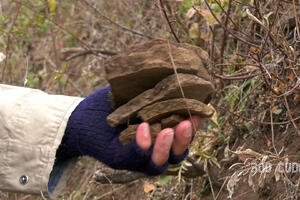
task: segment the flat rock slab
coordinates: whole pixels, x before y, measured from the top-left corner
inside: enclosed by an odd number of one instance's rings
[[[177,99],[172,99],[155,103],[144,108],[138,112],[138,117],[142,119],[144,121],[150,123],[160,122],[163,119],[170,116],[170,115],[175,114],[182,116],[189,117],[189,111],[191,115],[197,115],[204,118],[212,116],[214,111],[211,109],[205,104],[199,101],[194,99],[179,98]]]
[[[162,129],[167,128],[174,127],[179,123],[185,119],[185,118],[179,115],[173,114],[172,115],[166,118],[161,120],[161,123]]]
[[[120,143],[123,145],[129,144],[130,142],[134,140],[136,136],[136,132],[139,125],[129,125],[128,128],[121,132],[120,136],[119,137]],[[162,130],[161,125],[160,123],[157,123],[150,125],[150,129],[152,141],[155,141],[155,139],[159,132]]]
[[[153,88],[145,91],[132,99],[127,103],[123,105],[118,108],[112,113],[107,117],[107,122],[113,127],[127,122],[136,117],[137,112],[146,106],[160,101],[177,98],[181,98],[182,96],[178,81],[179,80],[184,93],[185,97],[191,99],[195,99],[203,102],[213,94],[215,90],[213,86],[210,82],[203,79],[195,75],[186,74],[182,74],[178,73],[169,76],[161,81]]]
[[[157,39],[131,47],[130,50],[120,55],[118,55],[112,58],[105,63],[105,68],[107,79],[110,84],[112,93],[113,104],[115,108],[126,103],[131,99],[148,89],[152,88],[160,81],[169,75],[174,74],[174,67],[170,58],[170,52],[178,72],[197,75],[205,80],[209,81],[210,77],[206,68],[209,63],[209,56],[203,49],[186,44],[177,44],[162,40]]]

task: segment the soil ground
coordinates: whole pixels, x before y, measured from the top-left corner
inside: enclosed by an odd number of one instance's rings
[[[297,1],[255,0],[235,0],[209,1],[215,14],[221,20],[222,26],[213,17],[204,1],[184,0],[164,1],[169,24],[166,19],[159,1],[131,0],[85,0],[77,1],[71,0],[57,1],[29,0],[15,1],[1,0],[0,5],[0,52],[6,54],[6,60],[0,63],[0,83],[24,86],[40,89],[51,94],[59,94],[85,97],[93,91],[106,85],[104,63],[111,55],[125,52],[131,45],[148,41],[152,38],[162,38],[176,42],[169,25],[171,24],[180,41],[201,47],[207,51],[213,64],[210,72],[217,91],[211,102],[218,114],[218,126],[210,122],[203,125],[200,136],[195,138],[197,142],[202,141],[201,145],[196,144],[192,147],[199,150],[194,158],[201,159],[199,163],[203,168],[203,163],[210,162],[209,173],[195,178],[187,178],[176,176],[166,183],[159,185],[160,177],[138,179],[130,183],[122,184],[99,184],[92,182],[94,173],[99,170],[107,175],[116,172],[90,158],[84,157],[78,162],[66,188],[60,199],[81,200],[85,199],[174,200],[201,200],[228,199],[231,190],[233,199],[260,200],[300,200],[300,173],[273,174],[278,162],[300,164],[300,135],[294,126],[300,129],[300,95],[298,82],[300,74],[299,65],[299,8]],[[40,195],[23,194],[0,191],[0,200],[32,200],[43,199]],[[266,173],[259,172],[249,179],[250,161],[264,163],[271,162],[273,171]],[[285,100],[281,94],[291,91],[286,99],[290,109],[286,109]],[[216,2],[220,2],[223,9],[229,13],[231,4],[231,13],[227,16]],[[51,12],[49,6],[53,2],[57,3],[56,8]],[[294,125],[290,122],[290,115],[296,120]],[[238,178],[233,174],[244,171]],[[271,122],[270,109],[273,114],[273,126]],[[247,149],[250,154],[240,154]],[[221,168],[212,162],[217,160]],[[91,50],[85,50],[86,44]],[[211,136],[217,140],[210,141]],[[25,76],[27,83],[23,84]],[[226,25],[228,30],[223,30]]]

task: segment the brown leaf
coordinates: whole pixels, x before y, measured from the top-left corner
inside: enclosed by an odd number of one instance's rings
[[[281,88],[277,87],[272,90],[278,95],[280,95],[281,94],[280,89]]]
[[[278,110],[278,106],[274,106],[272,109],[272,113],[274,113]]]
[[[256,152],[251,149],[245,149],[247,150],[242,150],[244,151],[240,150],[234,151],[233,153],[237,155],[240,161],[241,160],[243,163],[247,158],[251,157],[258,158],[262,156],[262,154]]]
[[[208,10],[204,8],[202,8],[198,6],[199,7],[196,7],[197,10],[199,14],[203,16],[203,17],[209,24],[214,25],[218,23],[214,17],[209,10]],[[218,17],[216,18],[219,18],[217,13],[214,14]]]
[[[289,158],[287,156],[285,159],[284,157],[284,162],[287,163],[289,162]]]
[[[153,184],[145,183],[144,186],[144,192],[148,194],[149,193],[155,189],[157,187]]]
[[[293,100],[295,104],[298,104],[300,101],[300,94],[297,94],[295,95]]]
[[[277,168],[276,168],[274,172],[274,174],[276,182],[278,182],[280,180],[281,176]]]
[[[295,77],[293,73],[291,73],[288,78],[290,79],[288,80],[294,80]]]
[[[270,147],[272,143],[271,142],[270,140],[267,140],[267,146]]]
[[[187,11],[186,16],[188,19],[189,19],[193,17],[196,12],[197,11],[193,8],[191,8]]]

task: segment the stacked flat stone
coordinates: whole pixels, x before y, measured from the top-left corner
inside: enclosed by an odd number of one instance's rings
[[[107,122],[114,127],[123,124],[130,125],[121,134],[119,138],[121,142],[124,146],[135,138],[135,131],[140,121],[147,121],[150,125],[152,138],[154,139],[161,129],[168,127],[174,127],[181,121],[189,116],[189,114],[198,115],[201,117],[210,117],[214,112],[207,106],[215,90],[207,70],[210,63],[208,55],[203,49],[187,44],[175,44],[168,41],[160,40],[153,40],[148,42],[136,45],[132,47],[126,52],[120,55],[114,57],[106,62],[105,67],[107,79],[111,87],[111,97],[115,111],[107,117]]]

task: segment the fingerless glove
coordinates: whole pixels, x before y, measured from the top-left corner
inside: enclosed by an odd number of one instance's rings
[[[84,99],[76,108],[72,113],[67,124],[66,130],[60,146],[57,152],[57,157],[61,159],[68,157],[90,156],[115,169],[123,169],[141,172],[150,175],[158,175],[164,172],[169,163],[174,164],[183,160],[188,153],[188,150],[182,156],[175,156],[171,151],[168,163],[167,161],[163,166],[158,166],[153,163],[151,159],[152,147],[147,151],[145,151],[138,146],[135,140],[129,144],[124,146],[121,144],[118,138],[122,130],[124,130],[127,126],[110,127],[106,121],[106,117],[113,112],[111,101],[109,97],[110,87],[105,87],[94,92]]]

